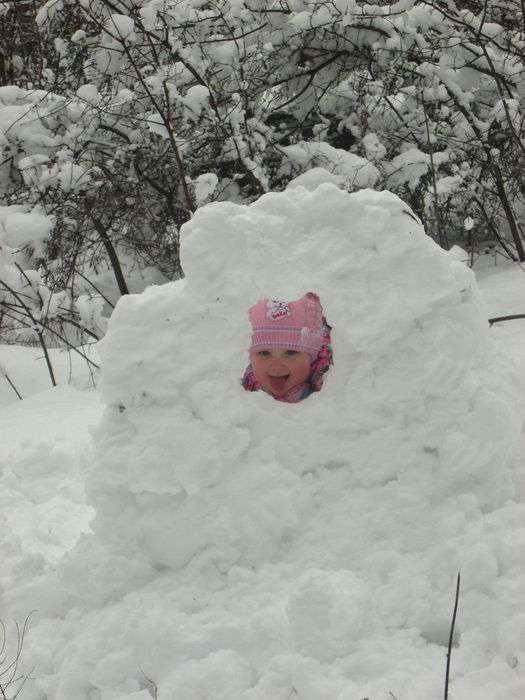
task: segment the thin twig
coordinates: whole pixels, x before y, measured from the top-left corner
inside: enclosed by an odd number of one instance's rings
[[[19,399],[22,400],[23,398],[10,378],[8,374],[4,371],[2,371],[3,376],[16,394]]]
[[[148,691],[152,696],[153,700],[157,700],[158,696],[158,687],[156,683],[150,678],[141,670],[143,676],[149,686]]]
[[[46,324],[37,319],[36,319],[28,305],[24,303],[19,294],[3,280],[0,280],[0,284],[17,300],[24,309],[25,313],[32,321],[32,328],[36,334],[44,354],[52,385],[56,386],[56,380],[48,351],[41,328],[45,328]]]
[[[525,318],[525,314],[513,314],[515,315],[510,315],[498,317],[495,317],[488,320],[489,324],[492,325],[492,324],[504,321]]]
[[[452,648],[453,637],[458,606],[460,586],[460,572],[458,572],[457,577],[455,600],[453,614],[451,623],[448,643],[447,656],[445,680],[444,695],[444,700],[448,700],[449,679]]]
[[[96,230],[100,237],[108,255],[113,272],[121,295],[127,295],[129,292],[120,261],[112,242],[103,223],[96,216],[91,213],[90,217]]]
[[[0,618],[0,628],[2,632],[2,642],[0,646],[0,657],[2,656],[6,646],[7,636],[5,625],[5,623]]]
[[[0,700],[8,700],[7,689],[10,688],[9,699],[13,700],[19,696],[29,675],[24,673],[18,673],[18,669],[20,662],[26,634],[28,629],[30,618],[34,611],[32,611],[27,616],[21,629],[19,623],[15,621],[16,633],[16,649],[13,660],[4,668],[0,668],[0,696]],[[6,646],[7,633],[5,625],[1,619],[0,624],[2,635],[2,653]],[[6,662],[6,656],[2,655],[1,663]],[[6,681],[5,676],[9,676]]]
[[[94,283],[77,269],[74,270],[74,273],[80,277],[90,284],[95,290],[106,302],[113,310],[115,308],[115,304],[110,301]]]
[[[53,334],[58,338],[68,347],[74,352],[81,356],[84,360],[97,369],[99,369],[99,365],[91,360],[82,352],[64,337],[53,328],[44,323],[40,321],[40,325],[46,330]],[[32,328],[31,324],[30,324],[10,315],[11,314],[5,314],[9,317],[17,321],[23,325],[21,326]],[[23,315],[21,311],[11,308],[13,312]],[[5,305],[1,301],[0,305]]]

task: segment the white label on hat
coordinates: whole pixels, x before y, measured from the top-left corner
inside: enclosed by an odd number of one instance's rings
[[[287,316],[291,316],[291,311],[287,301],[283,300],[275,299],[268,299],[267,304],[267,318],[271,320],[278,320]]]

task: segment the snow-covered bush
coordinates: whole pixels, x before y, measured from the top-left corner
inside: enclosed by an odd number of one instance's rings
[[[352,191],[371,186],[396,192],[413,208],[432,237],[447,249],[456,241],[471,249],[478,239],[497,239],[510,257],[525,260],[522,237],[525,202],[522,183],[524,74],[522,36],[510,16],[520,17],[524,8],[512,0],[507,14],[501,7],[412,2],[389,4],[311,2],[242,4],[229,0],[173,3],[144,0],[133,2],[50,0],[26,12],[25,26],[33,18],[31,42],[16,44],[9,49],[9,72],[25,87],[0,87],[0,188],[9,195],[7,203],[32,208],[37,205],[55,220],[52,235],[44,249],[41,267],[45,284],[60,292],[66,289],[74,307],[78,296],[89,294],[107,299],[105,316],[120,294],[143,288],[149,282],[180,277],[178,229],[198,207],[212,200],[252,201],[266,191],[280,190],[315,167],[327,169],[342,188]],[[16,18],[18,3],[0,10],[7,17]],[[462,225],[467,215],[476,223],[467,233]]]

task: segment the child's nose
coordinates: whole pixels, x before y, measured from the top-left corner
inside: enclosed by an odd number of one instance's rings
[[[287,367],[285,363],[283,361],[276,359],[274,359],[270,364],[270,368],[269,368],[271,372],[283,372],[287,371]]]

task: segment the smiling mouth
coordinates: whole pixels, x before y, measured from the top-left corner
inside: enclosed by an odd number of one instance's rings
[[[283,391],[285,385],[290,375],[289,374],[282,376],[274,376],[268,375],[268,379],[272,388],[276,391],[280,392]]]

